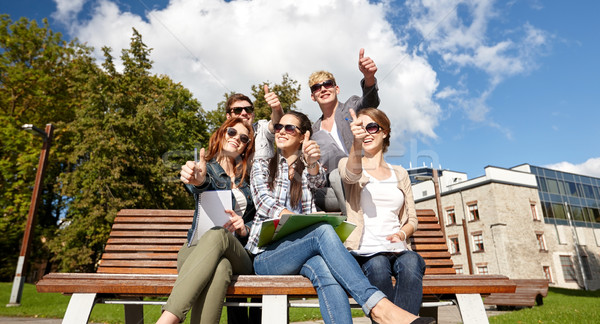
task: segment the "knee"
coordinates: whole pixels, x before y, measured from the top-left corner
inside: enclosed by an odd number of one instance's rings
[[[383,273],[390,274],[390,262],[388,258],[382,255],[377,255],[372,257],[366,262],[362,264],[362,268],[363,272],[368,275],[374,273]]]
[[[417,253],[413,251],[407,251],[399,257],[396,260],[395,264],[395,268],[400,272],[408,270],[408,272],[421,274],[421,277],[424,273],[426,268],[426,264],[423,258]]]
[[[213,276],[213,280],[217,279],[218,280],[224,282],[228,285],[230,284],[233,272],[231,264],[229,260],[225,258],[221,258],[218,263],[214,273]]]

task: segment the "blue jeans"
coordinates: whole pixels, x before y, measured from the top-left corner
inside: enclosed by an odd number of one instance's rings
[[[324,223],[319,223],[292,234],[268,246],[266,250],[256,256],[254,260],[255,274],[264,275],[302,274],[310,279],[318,294],[321,313],[325,323],[352,323],[350,307],[347,292],[361,305],[365,314],[369,315],[371,310],[385,295],[370,283],[361,270],[355,259],[347,250],[341,242],[331,225]]]
[[[425,272],[426,265],[424,260],[418,253],[409,250],[398,254],[392,253],[382,253],[367,257],[363,257],[357,256],[356,258],[363,271],[371,283],[381,290],[395,305],[402,308],[415,315],[418,315],[420,308],[423,294],[422,285],[423,276]],[[397,285],[393,286],[391,278],[394,275]]]

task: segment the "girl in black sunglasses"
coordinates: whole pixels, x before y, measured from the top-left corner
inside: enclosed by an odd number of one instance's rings
[[[178,276],[170,296],[157,323],[179,323],[184,321],[189,310],[193,307],[190,323],[218,323],[221,316],[223,302],[232,274],[253,274],[251,257],[244,248],[249,232],[248,223],[254,219],[255,209],[249,186],[250,159],[254,151],[254,134],[252,125],[237,117],[227,119],[212,135],[207,152],[201,148],[198,161],[188,161],[182,167],[180,177],[186,188],[194,196],[196,203],[193,223],[188,233],[187,241],[178,253]],[[233,204],[230,210],[225,210],[230,216],[230,220],[221,227],[215,227],[203,233],[198,232],[198,222],[201,193],[213,190],[231,190]],[[228,308],[228,323],[260,323],[259,314],[251,312],[249,321],[247,308]]]
[[[384,111],[374,108],[367,108],[359,111],[358,116],[351,110],[351,129],[354,135],[354,141],[350,151],[349,157],[341,159],[338,166],[344,188],[348,220],[358,226],[344,243],[355,257],[372,284],[378,287],[396,305],[415,315],[419,313],[422,297],[422,281],[426,266],[422,257],[411,249],[406,240],[416,231],[418,223],[409,176],[406,170],[400,166],[394,166],[387,163],[383,156],[390,144],[390,122]],[[395,277],[397,285],[393,286],[390,274]]]

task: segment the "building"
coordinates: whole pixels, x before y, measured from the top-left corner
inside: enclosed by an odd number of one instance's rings
[[[447,241],[457,273],[474,274],[501,274],[513,278],[547,278],[553,286],[577,289],[600,289],[600,179],[523,164],[509,169],[490,166],[485,167],[485,175],[469,180],[465,173],[446,170],[438,171],[443,223]],[[437,210],[433,181],[420,181],[430,178],[431,170],[409,169],[413,183],[413,193],[417,207]]]

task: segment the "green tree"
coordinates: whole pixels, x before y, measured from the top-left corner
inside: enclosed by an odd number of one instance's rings
[[[21,19],[13,23],[8,15],[0,15],[0,198],[0,208],[2,215],[0,222],[0,231],[4,234],[0,238],[0,280],[11,280],[14,274],[17,259],[30,204],[33,185],[42,142],[41,138],[22,131],[20,127],[24,124],[33,124],[43,129],[45,124],[51,123],[56,126],[43,188],[41,204],[36,215],[37,224],[32,241],[31,261],[48,253],[42,242],[53,235],[63,202],[62,198],[55,188],[57,178],[62,169],[64,156],[60,148],[67,139],[62,131],[64,124],[73,120],[82,93],[78,86],[85,77],[83,72],[93,67],[89,49],[74,42],[64,42],[60,33],[52,33],[45,18],[41,26],[34,20]]]
[[[60,270],[93,271],[105,245],[116,211],[125,208],[190,208],[194,205],[177,179],[178,168],[183,161],[192,157],[184,154],[177,157],[170,153],[188,151],[207,142],[208,135],[201,107],[188,90],[173,82],[168,77],[151,75],[150,49],[143,43],[141,35],[134,28],[129,49],[123,50],[121,57],[125,70],[121,73],[116,72],[109,48],[103,48],[105,59],[103,66],[105,72],[99,70],[89,74],[81,109],[77,111],[76,118],[68,126],[67,134],[72,139],[65,149],[68,155],[66,171],[60,177],[63,195],[70,198],[64,227],[50,244]]]
[[[276,93],[278,96],[284,111],[284,113],[292,109],[296,109],[296,104],[299,99],[299,94],[301,87],[296,80],[291,79],[287,73],[283,74],[281,83],[277,84],[273,84],[269,82],[262,83],[251,86],[251,93],[250,97],[256,98],[253,102],[255,110],[255,119],[270,119],[271,109],[264,99],[264,85],[267,84],[269,88],[269,91]],[[224,100],[218,103],[217,108],[207,113],[206,118],[209,129],[212,131],[219,127],[225,120],[226,109],[225,104],[228,98],[236,92],[224,93]]]

